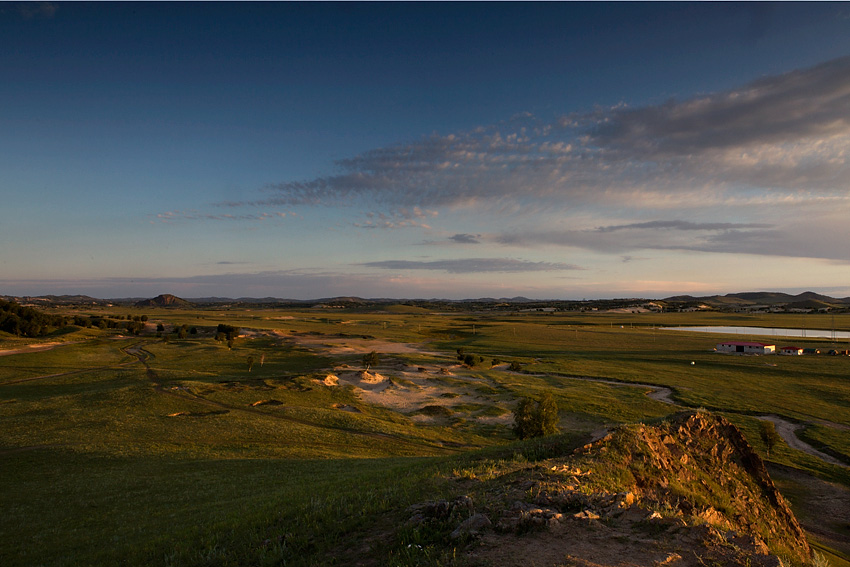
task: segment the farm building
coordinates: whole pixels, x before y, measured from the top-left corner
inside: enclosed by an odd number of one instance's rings
[[[785,355],[800,355],[804,354],[804,350],[802,347],[790,346],[784,346],[779,349],[779,353]]]
[[[775,354],[775,345],[756,342],[747,342],[731,341],[729,342],[720,343],[715,347],[716,352],[746,354]]]

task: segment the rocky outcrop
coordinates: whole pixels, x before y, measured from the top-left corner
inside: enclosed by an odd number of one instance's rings
[[[811,550],[800,526],[758,456],[737,427],[724,418],[704,413],[685,413],[657,425],[625,426],[567,456],[537,462],[520,468],[503,462],[491,466],[491,478],[471,484],[469,493],[453,501],[431,502],[412,508],[407,529],[427,526],[431,533],[445,533],[447,542],[469,541],[465,562],[472,565],[678,565],[741,565],[770,567],[811,562]]]

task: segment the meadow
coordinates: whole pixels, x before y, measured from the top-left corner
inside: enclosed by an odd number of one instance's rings
[[[687,313],[579,313],[437,312],[401,304],[381,309],[273,310],[92,308],[72,312],[84,316],[148,315],[148,329],[139,336],[123,336],[114,329],[65,328],[39,340],[0,335],[0,364],[0,465],[2,469],[0,559],[3,565],[344,565],[361,556],[380,557],[385,564],[428,564],[428,558],[409,556],[391,537],[393,523],[408,505],[454,491],[450,474],[484,458],[509,459],[530,457],[549,446],[572,447],[587,441],[594,433],[619,424],[663,418],[685,408],[705,408],[722,414],[738,425],[765,457],[757,416],[774,415],[802,426],[801,439],[840,461],[850,464],[850,356],[733,356],[712,352],[723,336],[660,329],[664,326],[733,325],[850,329],[850,314],[818,315]],[[517,442],[511,430],[511,411],[522,396],[534,397],[551,391],[560,408],[562,434],[548,441]],[[780,443],[770,455],[770,462],[849,487],[849,470]],[[847,349],[827,339],[778,340],[777,345]],[[240,328],[240,336],[230,344],[214,338],[219,323]],[[374,350],[380,362],[364,376],[363,355]],[[658,387],[669,388],[673,404],[647,395]],[[198,331],[178,339],[175,331],[184,324]],[[458,352],[474,356],[472,367],[459,363]],[[805,495],[791,501],[807,514]],[[521,372],[509,371],[510,362],[519,363]],[[790,492],[802,490],[789,481]]]

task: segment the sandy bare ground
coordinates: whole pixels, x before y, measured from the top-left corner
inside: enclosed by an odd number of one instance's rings
[[[391,367],[381,366],[368,372],[341,367],[336,369],[318,382],[329,387],[349,385],[355,387],[359,396],[364,402],[385,407],[407,414],[418,411],[427,406],[440,406],[450,409],[455,405],[469,403],[492,404],[492,401],[486,398],[459,392],[460,387],[447,385],[439,381],[439,376],[451,376],[451,371],[444,371],[437,367]],[[509,424],[512,418],[509,412],[501,416],[482,416],[477,419],[483,423]],[[426,423],[436,421],[434,417],[420,414],[411,416],[414,421]]]
[[[318,382],[329,387],[350,385],[356,388],[358,395],[364,402],[382,406],[407,414],[413,413],[427,406],[441,406],[451,409],[454,405],[470,403],[491,404],[493,400],[460,392],[462,387],[444,384],[438,378],[453,375],[452,371],[460,368],[453,360],[450,366],[429,365],[421,366],[407,366],[400,362],[380,365],[367,371],[350,368],[346,365],[339,366]],[[445,354],[423,349],[421,344],[403,343],[369,338],[289,335],[277,330],[274,335],[293,341],[297,345],[329,356],[362,355],[374,351],[381,355],[402,354],[415,354],[445,358]],[[483,423],[509,424],[512,419],[510,413],[500,416],[483,416],[476,418]],[[438,420],[431,415],[411,415],[412,420],[425,423]]]
[[[298,345],[331,355],[364,354],[374,351],[380,354],[419,354],[431,356],[443,356],[439,353],[425,350],[420,344],[401,343],[383,340],[347,337],[288,335],[283,335],[292,340]],[[279,337],[282,333],[277,333]]]
[[[329,375],[322,383],[327,386],[351,385],[357,388],[360,396],[365,402],[383,406],[405,413],[411,413],[430,405],[448,407],[464,403],[493,403],[488,399],[458,392],[458,388],[445,385],[433,379],[439,375],[440,369],[435,367],[413,368],[380,368],[384,374],[340,369]],[[277,336],[285,336],[300,345],[330,355],[363,354],[373,351],[383,354],[422,354],[434,356],[446,356],[422,349],[422,345],[351,337],[291,336],[278,331]],[[772,415],[760,417],[775,423],[777,432],[789,446],[821,459],[828,463],[844,467],[848,465],[808,445],[795,434],[805,426],[787,421],[778,416]],[[592,381],[619,387],[634,387],[648,389],[647,397],[674,406],[678,406],[673,397],[673,390],[667,387],[648,384],[622,382],[590,377],[575,377],[575,379]],[[512,418],[511,413],[502,416],[478,418],[483,423],[509,424]],[[417,414],[414,419],[425,422],[434,420],[430,417]],[[507,370],[507,364],[493,368]],[[838,424],[824,423],[829,426],[845,427]],[[392,380],[393,376],[403,380]]]

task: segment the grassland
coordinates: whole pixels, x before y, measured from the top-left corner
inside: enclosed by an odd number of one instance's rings
[[[364,550],[408,564],[426,559],[397,557],[384,539],[393,511],[452,489],[445,472],[458,469],[480,450],[506,456],[534,450],[535,444],[517,443],[510,432],[510,413],[519,397],[552,391],[561,409],[562,444],[575,444],[602,427],[665,416],[682,408],[646,396],[652,385],[668,387],[678,405],[720,411],[743,429],[755,447],[763,451],[756,416],[771,414],[806,425],[802,438],[846,463],[850,458],[850,357],[751,357],[720,355],[711,351],[721,336],[658,329],[678,325],[736,325],[850,329],[850,315],[785,315],[541,313],[434,313],[407,305],[381,310],[263,310],[145,309],[150,329],[138,337],[121,337],[113,330],[66,328],[40,340],[0,336],[0,350],[21,351],[0,357],[0,464],[3,474],[0,562],[4,565],[273,565],[339,565]],[[770,456],[773,462],[850,486],[849,471],[781,444]],[[362,355],[371,349],[380,353],[381,389],[368,392],[341,379],[338,386],[325,385],[327,375],[362,371]],[[241,328],[243,334],[230,346],[212,337],[219,322]],[[455,354],[460,347],[477,358],[474,368],[460,366]],[[104,316],[138,314],[127,308],[74,312]],[[830,340],[787,341],[805,347],[833,348]],[[172,330],[185,323],[199,332],[178,340]],[[167,341],[155,335],[157,323],[164,324]],[[45,343],[62,343],[46,351],[29,347]],[[519,361],[523,372],[509,372],[509,361]],[[402,405],[405,396],[418,402]]]

